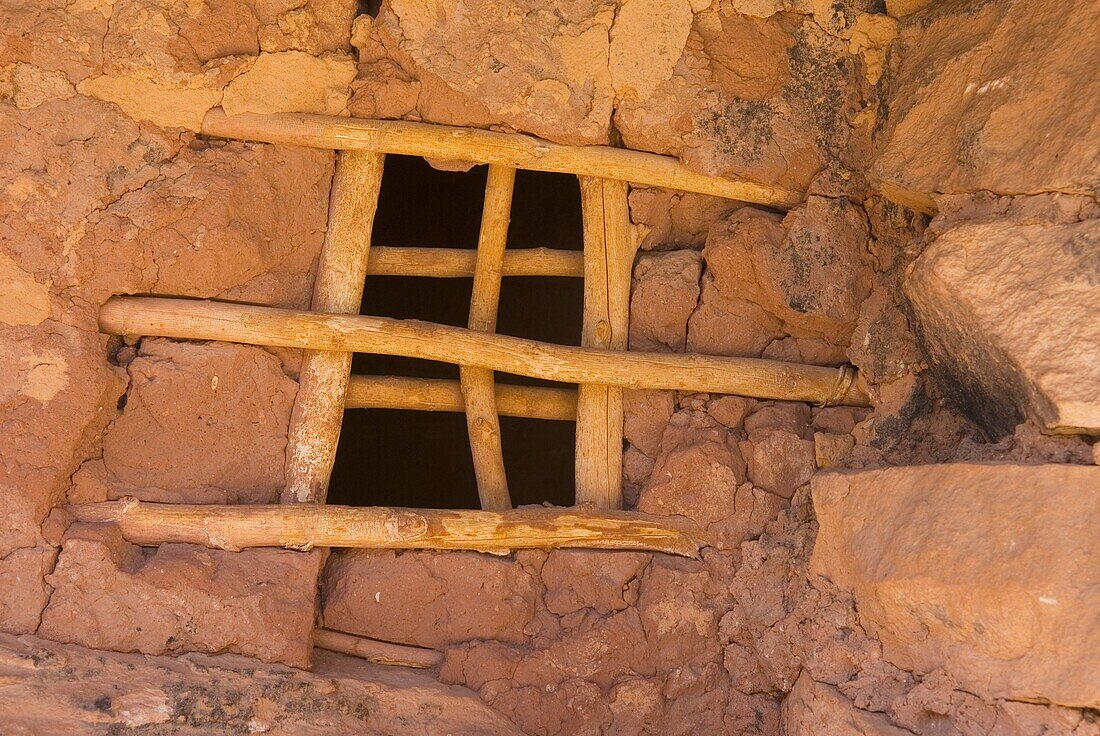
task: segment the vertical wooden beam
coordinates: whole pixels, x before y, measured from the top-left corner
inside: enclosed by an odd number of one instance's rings
[[[637,245],[629,219],[627,182],[580,176],[584,235],[584,313],[581,346],[620,350],[627,350],[631,272]],[[621,475],[623,432],[623,396],[621,388],[594,384],[580,384],[578,391],[576,442],[576,500],[577,504],[590,503],[604,509],[620,509],[622,505]]]
[[[468,329],[484,332],[495,332],[504,256],[516,169],[503,166],[489,165],[473,282]],[[511,508],[501,445],[499,420],[495,402],[494,371],[482,367],[462,366],[460,370],[460,382],[465,408],[473,461],[481,505],[484,510],[501,510]]]
[[[361,151],[346,151],[339,154],[331,191],[328,229],[318,266],[311,309],[318,312],[357,314],[360,308],[366,273],[373,222],[377,207],[385,155]],[[286,483],[282,496],[283,503],[324,503],[342,425],[345,393],[349,379],[352,354],[344,352],[311,351],[305,353],[299,377],[299,388],[291,418],[287,446]]]

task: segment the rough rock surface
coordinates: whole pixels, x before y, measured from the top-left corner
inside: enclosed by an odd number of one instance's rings
[[[832,736],[905,736],[913,733],[894,726],[882,715],[859,710],[833,686],[814,681],[808,673],[802,673],[784,702],[782,722],[785,736],[816,736],[823,733]]]
[[[673,416],[665,432],[649,482],[641,489],[637,510],[659,515],[681,515],[692,519],[705,531],[711,544],[722,549],[737,549],[742,542],[759,535],[765,525],[785,503],[779,495],[746,482],[746,463],[737,444],[735,434],[704,412],[682,411]]]
[[[1100,703],[1100,581],[1096,564],[1100,550],[1095,528],[1100,510],[1100,469],[1093,466],[1047,465],[1036,466],[951,464],[817,475],[813,482],[814,505],[821,528],[812,559],[812,570],[853,593],[860,616],[881,638],[885,660],[921,675],[943,668],[976,696],[1095,707]]]
[[[244,654],[265,661],[307,667],[310,661],[310,642],[314,621],[314,583],[320,571],[321,554],[257,548],[235,553],[168,543],[152,550],[127,543],[116,528],[103,525],[74,524],[65,534],[56,568],[46,579],[53,590],[37,633],[44,637],[101,649],[152,654],[180,653],[189,651]]]
[[[860,303],[870,292],[872,272],[867,245],[869,235],[865,217],[859,209],[845,200],[811,196],[805,204],[793,210],[782,220],[774,214],[751,208],[742,209],[711,230],[704,253],[708,272],[713,276],[715,289],[724,299],[750,302],[781,322],[786,333],[796,337],[819,338],[835,345],[846,344],[857,320]]]
[[[94,736],[110,733],[182,734],[198,736],[237,736],[251,732],[275,735],[344,736],[349,733],[412,736],[426,733],[471,736],[522,736],[515,727],[464,688],[440,685],[430,674],[369,664],[355,659],[319,650],[311,673],[232,655],[211,656],[191,654],[176,658],[98,652],[35,638],[0,635],[0,674],[6,686],[0,692],[0,721],[6,734]]]
[[[694,168],[716,175],[741,176],[795,190],[805,190],[822,168],[842,168],[844,160],[858,157],[871,117],[857,115],[867,95],[861,84],[862,62],[849,52],[849,44],[820,26],[812,16],[791,12],[739,13],[741,3],[720,0],[710,3],[629,1],[612,30],[612,51],[618,50],[625,69],[613,70],[616,89],[615,123],[628,147],[675,154]]]
[[[909,270],[904,286],[933,359],[942,371],[945,392],[964,411],[996,437],[1007,433],[1026,416],[1052,432],[1100,432],[1100,298],[1100,219],[1064,224],[1043,223],[1019,224],[1009,221],[964,222],[942,231]]]
[[[530,574],[521,567],[508,561],[474,553],[382,552],[349,550],[336,553],[326,568],[323,583],[322,617],[326,627],[400,643],[429,647],[440,647],[471,639],[491,639],[513,643],[525,641],[527,627],[534,613],[537,590]]]
[[[332,159],[331,153],[269,146],[191,142],[130,120],[112,105],[78,95],[67,99],[51,98],[20,107],[0,101],[0,135],[8,144],[0,152],[0,266],[5,305],[0,311],[0,434],[0,483],[5,499],[0,528],[0,579],[28,594],[3,598],[0,628],[20,633],[34,631],[49,589],[41,582],[57,553],[39,530],[50,508],[62,502],[81,463],[99,461],[102,432],[118,417],[130,377],[122,366],[126,352],[97,332],[96,311],[104,300],[115,293],[154,293],[234,299],[299,307],[308,299],[314,262],[323,237]],[[32,33],[28,45],[5,45],[3,52],[44,69],[60,69],[76,78],[88,61],[72,56],[85,47],[58,47],[54,58],[41,57],[40,39]],[[36,16],[44,24],[59,23],[80,38],[95,24],[87,12],[60,13],[40,7]]]
[[[74,62],[59,69],[80,93],[116,104],[131,117],[164,126],[198,130],[205,112],[221,103],[234,112],[320,112],[337,115],[345,109],[355,71],[354,61],[348,56],[351,22],[357,6],[352,0],[323,0],[302,4],[265,0],[253,3],[208,3],[189,6],[158,0],[137,0],[107,4],[85,3],[73,10],[61,11],[62,3],[28,3],[25,11],[8,20],[18,25],[35,23],[35,9],[51,16],[59,11],[73,14],[65,23],[76,48],[82,50],[79,67]],[[58,64],[31,56],[27,61],[50,68]]]
[[[385,4],[373,26],[385,45],[415,73],[438,77],[439,83],[421,83],[421,94],[428,97],[417,102],[431,113],[459,111],[466,99],[478,101],[472,106],[492,121],[569,144],[607,143],[612,103],[611,79],[608,68],[608,32],[617,7],[607,0],[585,0],[552,9],[534,3],[518,6],[493,0],[477,0],[452,7],[419,0],[393,0]]]
[[[177,544],[145,551],[88,526],[66,530],[57,504],[129,493],[177,500],[266,500],[279,484],[285,409],[298,357],[288,351],[109,340],[96,332],[95,310],[112,293],[160,293],[305,307],[325,222],[333,156],[328,152],[203,140],[189,133],[208,108],[341,112],[534,132],[563,142],[610,143],[676,155],[698,170],[752,178],[810,194],[787,216],[697,195],[635,188],[630,203],[646,255],[635,270],[633,346],[836,365],[851,360],[870,382],[875,411],[673,392],[631,393],[624,466],[630,505],[693,517],[707,529],[709,545],[698,562],[638,553],[563,551],[509,555],[334,554],[324,588],[326,624],[383,637],[446,649],[440,677],[476,688],[479,699],[410,674],[381,674],[322,654],[316,677],[233,658],[114,656],[57,646],[3,657],[0,732],[37,718],[39,732],[510,733],[576,734],[853,732],[1030,736],[1099,736],[1094,711],[1011,701],[975,689],[955,649],[981,654],[930,613],[935,638],[917,654],[946,656],[943,666],[897,658],[910,618],[885,635],[849,592],[807,570],[817,534],[807,482],[819,467],[875,467],[957,460],[1093,464],[1099,450],[1077,437],[1047,438],[1030,422],[992,443],[947,403],[908,320],[900,276],[926,245],[967,218],[1068,225],[1097,216],[1088,194],[1000,198],[972,191],[1045,191],[1095,177],[1094,83],[1086,75],[1087,11],[1061,3],[928,3],[924,0],[582,0],[578,2],[386,0],[374,20],[354,0],[0,2],[0,251],[0,628],[147,651],[231,650],[302,663],[313,619],[315,557],[283,551],[217,552]],[[944,212],[921,238],[928,219],[867,191],[872,130],[888,151],[875,175],[893,197]],[[357,79],[348,51],[359,49]]]
[[[132,495],[140,500],[174,503],[276,503],[282,486],[287,429],[297,384],[283,373],[278,358],[260,349],[231,344],[189,344],[158,340],[143,340],[138,355],[127,367],[131,382],[123,412],[103,436],[103,459],[85,464],[75,476],[70,502],[102,501]]]
[[[898,67],[892,78],[882,150],[871,171],[885,193],[903,203],[933,212],[933,197],[940,193],[991,191],[1009,195],[1055,191],[1095,195],[1100,187],[1100,81],[1095,73],[1091,46],[1098,6],[1095,0],[1045,0],[1041,2],[1015,1],[972,4],[934,3],[904,25],[894,52]]]
[[[749,3],[726,0],[632,0],[620,3],[586,0],[549,7],[532,2],[506,3],[484,0],[444,7],[420,0],[394,0],[383,5],[376,19],[361,16],[352,38],[359,51],[360,71],[349,107],[354,115],[419,119],[442,123],[521,130],[564,143],[607,143],[615,130],[628,147],[680,156],[689,166],[714,174],[745,177],[802,191],[824,169],[830,182],[866,157],[874,115],[872,85],[881,74],[883,52],[896,31],[893,19],[870,13],[869,3]]]
[[[635,266],[632,289],[629,345],[632,351],[683,352],[687,339],[687,322],[698,302],[699,281],[702,270],[702,260],[697,252],[684,250],[640,256]]]

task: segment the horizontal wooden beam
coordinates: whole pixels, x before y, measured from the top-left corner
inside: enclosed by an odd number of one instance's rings
[[[411,247],[375,247],[370,250],[368,273],[372,275],[395,276],[414,276],[440,278],[473,277],[477,251],[451,248]],[[505,250],[502,276],[546,276],[583,277],[583,252],[543,248]]]
[[[628,352],[567,346],[416,321],[367,316],[333,315],[212,301],[148,297],[113,297],[100,309],[99,326],[104,333],[128,336],[159,336],[179,339],[220,340],[273,347],[360,352],[395,355],[487,368],[497,371],[567,383],[588,383],[636,388],[665,389],[742,395],[759,398],[861,406],[871,405],[865,384],[853,371],[759,359],[658,353]]]
[[[116,523],[124,538],[137,545],[152,546],[168,543],[185,543],[230,550],[258,547],[278,547],[303,550],[321,547],[396,549],[470,550],[503,554],[516,549],[587,548],[654,551],[696,558],[699,547],[699,529],[685,517],[660,517],[634,512],[597,511],[589,507],[560,508],[530,507],[497,511],[465,510],[440,510],[320,505],[180,505],[140,502],[130,497],[119,501],[66,506],[66,510],[77,522]]]
[[[219,107],[208,113],[202,125],[202,133],[217,137],[329,149],[349,149],[509,166],[514,168],[616,179],[646,186],[675,189],[782,208],[790,208],[802,201],[802,194],[769,185],[702,174],[691,170],[674,157],[607,146],[565,146],[527,135],[405,121],[385,121],[295,113],[226,115]]]
[[[422,379],[392,376],[376,376],[352,375],[345,398],[345,409],[389,409],[456,412],[466,411],[459,381],[446,379]],[[495,387],[497,413],[507,416],[548,420],[575,421],[577,408],[577,391],[568,388],[522,386],[497,383]]]
[[[331,651],[359,657],[376,664],[404,666],[415,668],[430,668],[438,666],[443,660],[443,654],[437,650],[413,646],[396,644],[328,629],[319,628],[314,631],[313,638],[314,646]]]

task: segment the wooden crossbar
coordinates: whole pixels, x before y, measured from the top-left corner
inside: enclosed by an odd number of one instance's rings
[[[477,251],[453,248],[403,247],[373,247],[370,251],[368,270],[369,275],[392,276],[413,276],[439,278],[473,277],[477,255]],[[532,276],[584,277],[583,252],[541,248],[505,250],[501,275],[506,277]]]
[[[201,130],[204,134],[226,138],[329,149],[360,150],[501,165],[513,168],[615,179],[645,186],[668,188],[782,208],[791,208],[803,200],[802,194],[770,185],[701,174],[690,169],[673,157],[606,146],[564,146],[526,135],[405,121],[384,121],[294,113],[226,115],[219,107],[206,114]]]
[[[502,268],[507,237],[516,169],[490,164],[487,178],[468,322],[468,329],[492,334],[496,329]],[[460,365],[460,385],[463,396],[475,475],[482,509],[499,510],[511,508],[501,444],[500,428],[495,401],[493,369],[478,365]]]
[[[459,381],[444,379],[424,379],[393,376],[376,376],[352,375],[345,395],[345,409],[390,409],[455,412],[464,412],[466,408]],[[497,414],[504,416],[550,420],[575,421],[577,414],[577,392],[571,389],[536,386],[521,386],[497,383],[494,388]]]
[[[347,151],[340,154],[330,194],[329,225],[319,262],[311,309],[332,313],[358,313],[363,293],[373,222],[377,207],[384,161],[384,155],[365,151]],[[288,432],[286,483],[282,497],[285,503],[324,502],[334,461],[343,420],[344,398],[351,367],[352,353],[347,351],[310,352],[304,355],[299,377],[299,385]]]
[[[584,237],[584,304],[581,346],[618,351],[626,351],[629,325],[629,303],[632,267],[637,245],[629,217],[627,182],[582,176],[580,180]],[[579,385],[576,436],[575,485],[577,503],[591,503],[601,508],[616,509],[622,507],[623,396],[621,387],[594,383]]]
[[[626,352],[567,346],[416,321],[367,316],[336,315],[203,300],[144,297],[113,297],[100,309],[99,326],[104,333],[138,337],[145,335],[197,340],[221,340],[274,347],[361,352],[403,356],[488,368],[492,370],[567,383],[592,383],[633,388],[667,389],[744,395],[758,398],[870,407],[866,385],[854,371],[760,359],[662,353]]]
[[[75,521],[116,524],[123,537],[134,544],[152,546],[168,543],[185,543],[230,550],[258,547],[280,547],[304,550],[316,547],[459,550],[505,553],[518,549],[585,548],[642,550],[697,557],[701,540],[699,528],[687,518],[654,516],[637,512],[599,511],[584,507],[564,508],[528,507],[504,511],[442,510],[291,504],[269,505],[179,505],[141,502],[129,497],[120,501],[73,505],[65,507]]]

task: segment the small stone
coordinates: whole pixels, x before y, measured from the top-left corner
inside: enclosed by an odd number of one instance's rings
[[[282,112],[296,112],[333,115],[339,115],[345,111],[350,97],[350,86],[357,73],[355,61],[342,55],[332,54],[316,57],[300,51],[284,51],[272,53],[261,53],[250,68],[231,82],[226,88],[222,100],[222,107],[229,116],[247,113],[268,114]]]
[[[855,447],[855,438],[849,434],[831,434],[817,431],[814,435],[814,444],[815,460],[817,467],[823,469],[839,465]]]
[[[750,433],[748,439],[739,443],[748,467],[748,478],[754,485],[783,498],[790,499],[798,487],[809,481],[816,469],[814,450],[814,443],[786,430],[773,428],[767,428]]]
[[[635,266],[631,302],[629,341],[631,351],[683,352],[687,338],[687,322],[698,303],[702,258],[695,251],[674,251],[668,253],[648,254],[640,257]]]
[[[757,404],[755,399],[737,396],[722,396],[712,400],[707,404],[706,411],[717,421],[728,428],[733,429],[740,428],[748,415],[753,411]]]

